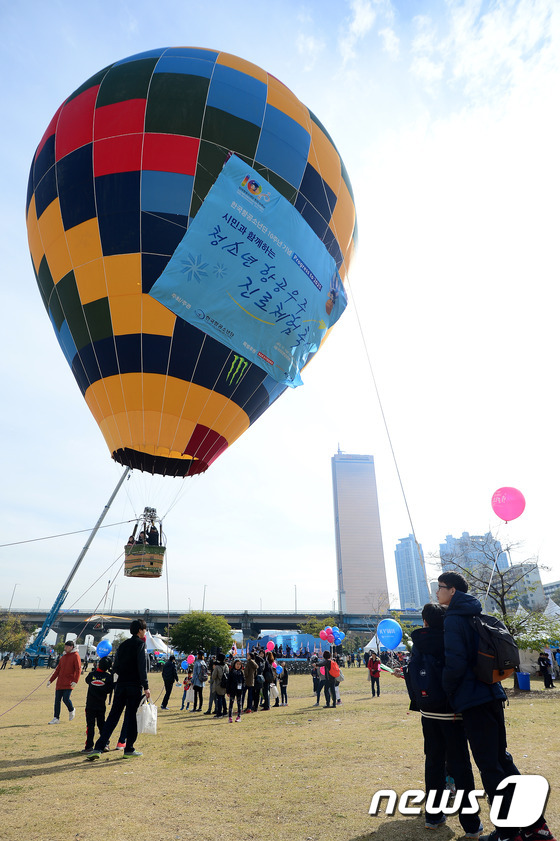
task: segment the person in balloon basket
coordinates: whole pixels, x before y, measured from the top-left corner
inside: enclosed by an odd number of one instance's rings
[[[75,649],[75,645],[73,641],[66,641],[64,645],[64,653],[47,683],[48,686],[56,679],[55,697],[54,706],[54,717],[48,724],[58,724],[60,719],[61,703],[63,701],[69,712],[69,720],[72,721],[75,716],[75,709],[71,699],[71,695],[72,691],[77,684],[81,674],[81,661],[79,653]]]
[[[437,597],[439,604],[447,608],[444,621],[444,637],[445,663],[442,674],[442,684],[454,712],[462,714],[464,729],[487,796],[491,803],[498,794],[497,787],[507,777],[520,774],[507,748],[504,709],[505,693],[500,682],[488,684],[477,679],[474,670],[477,657],[478,641],[476,632],[472,624],[472,616],[482,613],[481,602],[468,593],[468,583],[461,574],[454,572],[443,572],[438,579]],[[498,827],[487,836],[481,836],[480,841],[555,841],[546,823],[543,815],[530,827]],[[513,787],[507,787],[498,792],[502,800],[500,811],[507,816],[513,795]]]
[[[373,653],[372,652],[367,662],[367,666],[370,676],[372,697],[375,697],[376,691],[377,689],[377,698],[380,694],[380,681],[381,663],[377,654]]]
[[[125,710],[126,744],[123,754],[124,758],[142,756],[141,752],[135,750],[135,742],[138,735],[136,713],[144,694],[148,700],[150,695],[147,676],[146,631],[146,623],[144,619],[134,619],[130,625],[130,638],[121,643],[115,657],[114,670],[118,676],[114,692],[112,707],[93,750],[87,756],[88,761],[98,759]]]
[[[85,681],[88,686],[85,708],[86,726],[86,743],[82,752],[92,752],[94,745],[94,735],[96,724],[100,734],[105,723],[106,713],[106,702],[111,700],[114,684],[113,676],[110,671],[111,661],[109,657],[101,657],[96,668],[86,675]],[[108,744],[102,749],[105,751],[109,750]]]

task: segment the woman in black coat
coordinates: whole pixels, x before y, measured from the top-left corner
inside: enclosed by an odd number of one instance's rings
[[[237,713],[236,722],[241,721],[243,694],[245,679],[241,661],[239,659],[235,659],[232,666],[229,671],[227,681],[227,686],[226,691],[229,697],[229,723],[232,723],[233,719],[232,717],[234,702],[237,701]]]

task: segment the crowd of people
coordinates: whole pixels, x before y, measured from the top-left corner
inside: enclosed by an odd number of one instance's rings
[[[392,670],[406,680],[412,708],[420,712],[424,738],[426,791],[438,794],[434,799],[441,807],[443,792],[450,784],[467,793],[475,790],[471,758],[476,762],[488,800],[501,799],[501,813],[508,813],[516,786],[502,787],[503,780],[520,774],[507,747],[503,705],[506,698],[501,682],[487,683],[476,676],[473,655],[478,646],[474,620],[482,611],[480,602],[468,592],[467,581],[459,573],[445,572],[438,579],[437,604],[425,604],[422,614],[423,627],[412,631],[412,653],[392,654],[370,652],[336,655],[329,650],[308,656],[315,704],[334,710],[342,703],[340,687],[344,677],[341,667],[366,666],[373,698],[380,696],[380,672],[390,655]],[[227,655],[220,650],[208,657],[200,650],[180,680],[175,656],[168,658],[161,672],[164,686],[161,709],[168,712],[174,686],[182,689],[180,710],[240,722],[243,716],[288,705],[290,669],[296,664],[279,655],[279,649],[267,650],[256,644],[243,661],[234,649]],[[86,758],[92,762],[109,749],[109,740],[124,714],[117,744],[126,759],[143,755],[134,747],[138,733],[136,712],[144,699],[149,700],[149,663],[146,651],[146,622],[139,618],[130,624],[130,637],[118,647],[114,662],[103,656],[86,679],[88,686],[86,705]],[[480,841],[555,841],[542,813],[529,827],[501,827],[484,836],[479,816],[466,799],[458,814],[466,837]],[[71,696],[82,672],[82,662],[73,642],[66,641],[63,654],[47,683],[56,682],[53,725],[60,722],[61,704],[65,704],[71,721],[76,715]],[[553,688],[556,662],[543,652],[539,654],[539,666],[547,688]],[[446,814],[432,810],[426,814],[425,827],[435,830],[446,822]],[[113,698],[108,717],[105,707]]]

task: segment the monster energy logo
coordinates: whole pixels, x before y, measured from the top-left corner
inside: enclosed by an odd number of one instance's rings
[[[226,384],[233,385],[239,383],[248,366],[248,361],[241,356],[237,355],[234,355],[233,361],[226,377]]]

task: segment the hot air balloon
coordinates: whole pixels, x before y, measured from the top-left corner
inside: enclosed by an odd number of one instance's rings
[[[31,166],[27,202],[27,223],[30,252],[40,292],[62,350],[115,461],[132,468],[164,475],[184,476],[202,473],[234,441],[294,382],[270,375],[275,363],[250,336],[238,331],[233,345],[222,322],[195,305],[186,313],[187,302],[174,292],[174,305],[186,312],[178,315],[150,294],[193,224],[230,158],[246,166],[244,202],[279,195],[295,214],[309,238],[336,267],[333,277],[321,276],[297,252],[289,255],[300,283],[307,282],[310,293],[320,287],[325,299],[318,343],[309,342],[306,364],[331,328],[333,306],[348,271],[355,241],[355,210],[350,180],[332,139],[316,117],[281,82],[252,63],[223,52],[187,47],[154,49],[113,63],[85,82],[57,110],[39,144]],[[257,277],[265,282],[286,245],[272,228],[265,233],[245,210],[245,231],[224,218],[220,224],[237,246],[259,257]],[[275,302],[277,326],[304,323],[280,298]],[[195,253],[193,260],[201,271],[184,275],[193,288],[200,279],[203,263]],[[225,269],[217,258],[211,265],[213,283]],[[286,297],[293,292],[288,275]],[[271,314],[260,321],[273,322]]]

